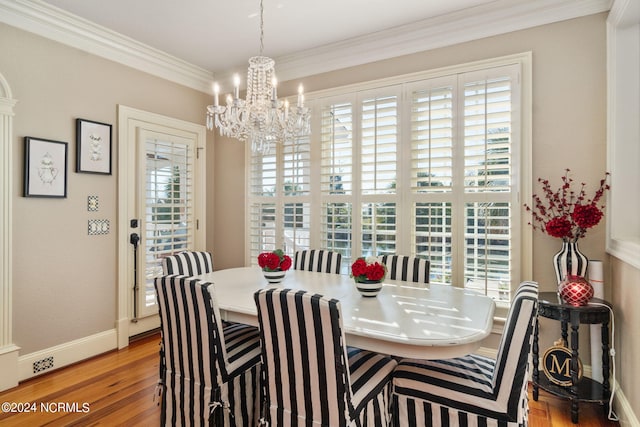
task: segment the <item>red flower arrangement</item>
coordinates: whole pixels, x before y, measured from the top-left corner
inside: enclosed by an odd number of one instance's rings
[[[378,262],[377,257],[359,257],[351,266],[351,275],[355,280],[356,282],[371,281],[382,281],[386,276],[387,269],[385,265]]]
[[[286,271],[292,266],[292,261],[290,257],[284,253],[280,248],[271,252],[266,252],[262,253],[257,257],[258,261],[258,265],[265,271]]]
[[[549,181],[539,178],[538,182],[542,183],[542,197],[536,194],[533,195],[533,207],[525,204],[526,210],[531,212],[533,229],[545,232],[551,236],[565,240],[574,241],[585,236],[586,230],[593,227],[599,223],[603,216],[604,205],[597,205],[604,194],[610,187],[606,182],[608,174],[600,181],[600,185],[592,199],[587,199],[585,190],[586,184],[582,183],[579,192],[575,192],[572,188],[573,179],[569,177],[570,170],[566,169],[565,174],[562,178],[562,186],[556,191],[552,190]]]

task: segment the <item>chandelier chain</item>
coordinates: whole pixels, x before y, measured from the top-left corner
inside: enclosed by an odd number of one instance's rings
[[[263,54],[264,44],[263,40],[264,38],[264,17],[263,0],[261,0],[260,3],[260,56],[264,55]]]

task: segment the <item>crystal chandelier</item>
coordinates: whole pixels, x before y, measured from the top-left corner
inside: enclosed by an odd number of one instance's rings
[[[279,101],[277,97],[277,81],[275,75],[275,61],[268,57],[262,56],[263,47],[263,0],[260,0],[260,55],[249,58],[249,67],[247,75],[246,100],[239,99],[239,90],[240,80],[238,75],[234,76],[234,96],[228,95],[224,106],[219,104],[219,86],[214,83],[214,104],[207,107],[207,129],[212,130],[214,126],[219,128],[221,135],[251,142],[252,151],[267,154],[270,150],[272,143],[277,142],[290,141],[310,133],[310,109],[304,106],[304,94],[300,85],[296,105],[289,105],[288,100]]]

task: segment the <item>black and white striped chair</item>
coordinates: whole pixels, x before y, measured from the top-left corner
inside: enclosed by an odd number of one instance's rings
[[[387,426],[390,421],[390,378],[397,363],[387,356],[355,348],[345,346],[340,306],[338,301],[302,291],[274,288],[258,291],[255,295],[261,334],[263,370],[266,400],[264,415],[272,427],[287,426],[293,427],[314,425],[330,427],[357,426]]]
[[[156,278],[155,285],[160,311],[161,337],[159,393],[161,397],[161,425],[170,426],[206,425],[219,426],[246,427],[258,425],[260,411],[260,377],[261,373],[259,333],[257,328],[240,324],[222,325],[215,297],[210,292],[210,283],[184,276],[173,275]]]
[[[300,270],[333,273],[340,274],[342,254],[326,250],[318,250],[312,249],[310,250],[305,250],[297,251],[294,256],[294,270]]]
[[[519,287],[512,302],[499,347],[496,360],[475,355],[443,360],[423,360],[405,359],[400,362],[394,373],[393,386],[393,412],[394,426],[437,426],[441,425],[456,426],[476,425],[481,426],[526,426],[528,419],[528,402],[527,387],[529,359],[536,317],[538,296],[538,285],[534,282],[523,282]]]
[[[207,273],[213,271],[213,265],[212,256],[209,252],[199,251],[184,251],[179,253],[165,257],[162,262],[163,275],[171,275],[175,274],[191,276]]]
[[[387,266],[387,277],[392,280],[400,280],[419,283],[429,283],[430,265],[428,260],[411,256],[393,255],[385,255],[381,257],[381,262]]]

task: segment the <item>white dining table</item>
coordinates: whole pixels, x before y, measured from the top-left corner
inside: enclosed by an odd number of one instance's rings
[[[242,267],[214,271],[195,277],[211,283],[210,290],[214,296],[224,319],[254,325],[258,324],[254,293],[262,288],[277,287],[303,290],[339,300],[347,345],[407,358],[435,359],[456,357],[472,353],[479,348],[482,340],[491,333],[495,304],[491,298],[474,291],[446,285],[424,284],[385,279],[381,292],[375,297],[362,297],[355,287],[353,279],[346,275],[295,270],[287,271],[284,280],[277,285],[269,284],[258,267]]]

